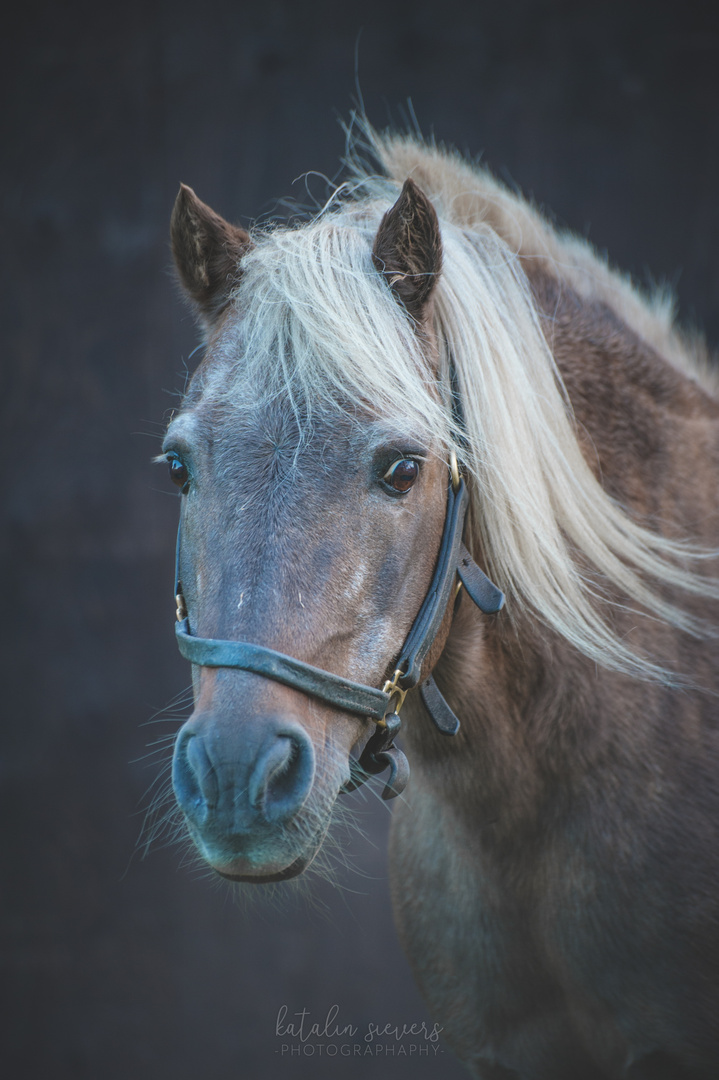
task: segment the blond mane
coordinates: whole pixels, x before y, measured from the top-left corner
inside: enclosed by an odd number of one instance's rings
[[[650,293],[639,290],[629,277],[610,266],[586,240],[552,226],[535,206],[497,181],[488,170],[466,160],[454,151],[409,136],[392,133],[380,134],[364,122],[360,124],[361,139],[387,176],[400,183],[410,175],[437,206],[441,206],[444,217],[460,227],[472,230],[484,225],[490,227],[520,259],[534,262],[569,286],[583,299],[604,301],[624,323],[681,372],[696,381],[712,396],[719,397],[719,374],[700,335],[680,332],[674,324],[676,301],[669,288],[659,287]],[[349,152],[350,166],[359,176],[363,171],[357,153]]]
[[[645,677],[667,677],[665,671],[631,649],[610,627],[603,592],[616,590],[653,616],[698,636],[710,630],[654,590],[663,584],[719,599],[719,582],[692,568],[710,554],[653,533],[634,521],[605,493],[582,456],[562,381],[544,336],[521,260],[539,259],[583,296],[603,297],[634,330],[692,378],[703,378],[700,365],[672,327],[671,308],[665,298],[643,299],[578,239],[557,234],[531,206],[455,155],[406,137],[379,136],[366,125],[362,135],[387,174],[381,177],[352,157],[352,180],[314,220],[304,225],[257,231],[234,300],[242,316],[242,336],[225,354],[230,370],[221,392],[236,407],[254,409],[259,395],[289,395],[309,427],[312,409],[342,407],[366,416],[368,405],[376,415],[424,434],[439,454],[455,448],[466,472],[472,495],[471,536],[491,575],[506,592],[510,615],[529,610],[597,664]],[[444,258],[435,293],[435,330],[439,353],[438,370],[431,366],[413,325],[372,266],[371,247],[380,220],[409,174],[433,201],[440,220]],[[461,395],[464,429],[460,431],[451,414],[452,370]]]

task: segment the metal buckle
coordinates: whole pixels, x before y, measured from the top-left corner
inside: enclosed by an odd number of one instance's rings
[[[187,616],[187,611],[183,594],[180,592],[176,594],[176,617],[178,622],[182,622]]]
[[[408,691],[402,688],[399,684],[399,680],[404,673],[399,667],[395,671],[391,680],[387,680],[382,688],[383,692],[390,695],[390,701],[388,704],[387,714],[391,712],[398,714],[403,704]],[[397,699],[393,709],[390,708],[391,704],[391,699],[396,696]],[[380,723],[385,726],[386,721],[383,719]]]

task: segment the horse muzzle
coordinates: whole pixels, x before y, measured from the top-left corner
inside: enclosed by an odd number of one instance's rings
[[[300,724],[283,716],[262,717],[222,730],[211,714],[195,713],[179,732],[175,747],[172,776],[175,793],[194,840],[208,862],[227,878],[256,880],[281,874],[298,864],[295,874],[302,871],[315,853],[313,844],[308,852],[297,841],[310,830],[299,829],[296,823],[312,790],[315,774],[315,752],[310,738]]]

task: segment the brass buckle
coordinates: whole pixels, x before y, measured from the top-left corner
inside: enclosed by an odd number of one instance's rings
[[[456,453],[453,448],[450,452],[449,462],[452,486],[454,492],[456,493],[460,485],[460,475]]]
[[[390,702],[388,705],[387,714],[390,710],[391,699],[396,696],[397,700],[395,705],[392,711],[398,714],[404,702],[408,690],[403,689],[399,684],[399,680],[404,673],[398,667],[395,671],[391,680],[387,680],[383,687],[383,692],[390,695]],[[380,723],[385,725],[384,718]]]

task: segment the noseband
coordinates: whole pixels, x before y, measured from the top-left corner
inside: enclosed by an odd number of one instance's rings
[[[403,752],[393,744],[401,724],[399,712],[408,691],[418,686],[423,662],[441,625],[457,574],[470,597],[480,610],[488,614],[500,611],[505,596],[478,567],[461,540],[468,501],[468,493],[453,452],[444,526],[438,558],[428,591],[400,652],[392,679],[386,681],[382,690],[350,681],[269,648],[248,642],[201,638],[192,635],[179,576],[180,530],[177,538],[175,585],[177,609],[176,638],[181,655],[197,666],[232,668],[248,671],[287,685],[345,711],[372,719],[377,726],[356,762],[352,760],[350,780],[340,790],[345,793],[358,787],[370,777],[389,767],[390,775],[382,795],[387,800],[403,791],[409,777],[409,765]],[[444,735],[456,735],[460,724],[431,675],[420,686],[421,698],[437,729]]]

